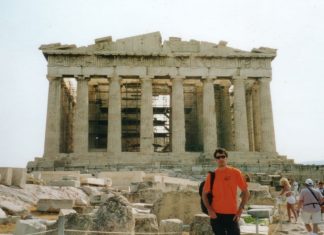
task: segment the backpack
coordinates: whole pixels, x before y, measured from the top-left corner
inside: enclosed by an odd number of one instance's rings
[[[200,183],[199,188],[200,201],[201,207],[202,212],[208,215],[208,211],[206,207],[203,202],[202,198],[202,194],[205,183],[205,181],[204,181]],[[211,205],[212,203],[213,198],[212,191],[212,190],[215,178],[215,172],[211,172],[210,170],[209,174],[211,175],[210,186],[210,191],[207,195],[208,200]]]

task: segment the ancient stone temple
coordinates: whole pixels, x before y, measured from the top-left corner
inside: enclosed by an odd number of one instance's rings
[[[276,50],[262,47],[248,51],[228,47],[226,42],[213,43],[193,40],[183,42],[180,38],[172,37],[162,43],[160,32],[156,32],[112,41],[112,37],[98,38],[93,45],[78,47],[74,45],[48,44],[40,47],[48,63],[47,77],[49,85],[44,156],[28,163],[28,170],[79,169],[106,169],[127,166],[139,167],[144,166],[160,167],[167,166],[193,166],[202,159],[208,162],[217,146],[225,148],[230,151],[230,160],[236,164],[249,162],[254,164],[264,161],[279,161],[285,157],[278,156],[276,151],[274,127],[271,101],[270,84],[272,77],[271,63],[276,55]]]

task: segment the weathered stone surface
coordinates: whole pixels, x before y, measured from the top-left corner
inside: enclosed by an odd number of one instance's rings
[[[84,185],[82,186],[81,187],[81,188],[88,196],[101,194],[101,190],[97,187],[90,186]]]
[[[84,185],[89,185],[104,186],[106,185],[106,181],[104,179],[98,178],[82,178],[81,180],[81,184]]]
[[[145,175],[146,174],[142,171],[125,171],[121,172],[102,172],[98,173],[97,177],[100,178],[110,178],[112,181],[112,186],[128,186],[133,182],[142,182]]]
[[[26,183],[27,173],[25,168],[12,168],[12,185],[22,188],[24,187]]]
[[[0,183],[1,184],[9,186],[12,184],[12,168],[4,167],[0,167],[1,180]]]
[[[148,203],[152,204],[159,200],[163,195],[163,193],[161,189],[154,189],[151,188],[147,189],[139,190],[138,193],[134,194],[133,197],[134,197],[133,200],[135,202],[139,202]]]
[[[161,220],[171,218],[177,218],[182,220],[185,224],[189,224],[193,221],[195,214],[200,213],[201,211],[199,200],[200,200],[198,192],[186,191],[173,191],[171,192],[165,192],[160,199],[155,202],[153,208],[152,212],[157,215],[158,220]]]
[[[192,223],[191,224],[190,231],[190,235],[214,235],[212,229],[210,225],[210,217],[204,214],[196,214]]]
[[[74,205],[74,200],[70,199],[39,199],[39,200],[37,204],[37,209],[38,211],[49,212],[59,212],[61,208],[62,209],[72,209]]]
[[[80,180],[80,172],[78,171],[40,171],[38,172],[33,172],[34,175],[40,175],[41,178],[44,182],[46,184],[51,181],[56,180],[62,180],[62,178],[67,176],[69,177],[73,176],[77,178],[77,180]]]
[[[162,220],[160,221],[159,232],[162,233],[174,233],[176,235],[181,235],[183,230],[182,227],[184,222],[178,219],[165,219],[167,220]]]
[[[94,222],[94,229],[101,231],[108,231],[129,232],[133,232],[135,227],[135,219],[130,205],[126,198],[120,195],[116,195],[107,199],[99,208],[95,215]]]
[[[5,212],[0,208],[0,219],[8,218],[7,217],[7,216]]]
[[[74,180],[52,180],[54,181],[50,181],[46,184],[49,186],[57,186],[61,187],[63,186],[68,187],[66,186],[75,187],[80,187],[80,181]]]
[[[59,216],[65,216],[70,214],[77,213],[74,209],[60,209]]]
[[[135,218],[135,232],[144,232],[142,233],[148,232],[155,233],[159,231],[158,226],[157,220],[155,215],[153,214],[148,214],[136,213],[134,214]]]
[[[272,209],[266,208],[262,209],[251,209],[247,211],[247,213],[255,217],[262,218],[270,218],[270,217],[272,213]]]
[[[252,224],[248,224],[240,226],[240,230],[242,235],[255,235],[257,234],[256,231],[256,225]],[[259,230],[258,234],[260,235],[268,235],[268,226],[263,226],[259,225]]]
[[[29,220],[20,220],[16,223],[16,227],[14,233],[14,235],[23,235],[46,231],[47,227],[47,226],[41,223],[40,220],[36,219],[31,219]]]
[[[23,215],[27,213],[27,209],[24,207],[16,203],[9,201],[0,201],[0,208],[1,208],[9,214],[12,215]]]

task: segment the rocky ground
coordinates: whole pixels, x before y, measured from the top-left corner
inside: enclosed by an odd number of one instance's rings
[[[43,212],[40,207],[40,199],[52,201],[59,200],[74,200],[74,213],[65,213],[66,228],[73,229],[88,229],[102,231],[126,231],[144,232],[183,231],[183,235],[212,235],[209,224],[209,219],[206,215],[202,215],[200,209],[199,196],[197,192],[198,182],[184,179],[169,177],[163,177],[157,181],[155,175],[145,181],[137,183],[131,183],[127,190],[123,190],[108,186],[103,187],[84,185],[78,187],[62,186],[49,186],[30,184],[26,184],[23,189],[13,186],[0,185],[0,234],[11,234],[23,223],[33,223],[46,230],[57,228],[57,219],[60,211],[51,212],[51,206]],[[297,223],[280,223],[280,217],[282,221],[287,219],[284,204],[279,212],[277,208],[270,210],[275,214],[269,219],[263,220],[259,228],[259,234],[307,234],[300,217]],[[251,195],[249,208],[273,208],[279,193],[272,188],[255,183],[249,183],[249,188]],[[242,234],[251,235],[255,234],[255,219],[246,214],[241,224]],[[320,229],[324,232],[324,224],[320,224]],[[6,219],[1,218],[1,209]],[[24,231],[16,234],[25,234]]]

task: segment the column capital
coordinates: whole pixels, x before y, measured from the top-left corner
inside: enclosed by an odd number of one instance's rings
[[[170,76],[171,80],[175,80],[182,81],[185,79],[185,76],[181,75],[172,75]]]
[[[269,82],[267,83],[271,82],[272,78],[270,77],[263,77],[258,80],[261,82]]]
[[[74,77],[76,78],[75,79],[78,81],[89,81],[90,80],[90,76],[78,75]]]
[[[238,75],[234,75],[233,77],[232,75],[232,80],[235,81],[242,81],[242,82],[247,80],[247,76]]]
[[[214,82],[214,79],[215,81],[217,77],[213,76],[205,76],[200,79],[204,82]]]
[[[63,77],[53,76],[48,75],[46,76],[49,81],[54,81],[58,80],[63,79]]]
[[[111,83],[111,81],[115,81],[120,82],[121,80],[121,76],[120,76],[116,74],[112,75],[114,76],[108,77],[109,82],[110,81]]]
[[[140,76],[140,80],[141,82],[148,81],[152,81],[154,79],[154,75],[142,75],[144,76]]]

